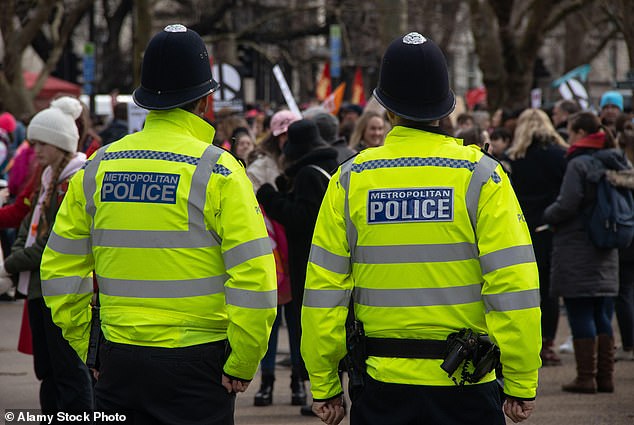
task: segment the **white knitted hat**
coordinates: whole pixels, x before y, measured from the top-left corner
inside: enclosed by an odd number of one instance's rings
[[[37,113],[32,119],[27,130],[27,138],[32,141],[39,141],[44,143],[53,145],[67,152],[73,153],[77,151],[79,136],[78,130],[75,121],[82,114],[82,105],[77,99],[66,96],[56,99],[50,103],[50,107]]]

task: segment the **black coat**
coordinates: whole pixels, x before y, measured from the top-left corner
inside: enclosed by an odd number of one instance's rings
[[[331,175],[337,169],[337,152],[331,148],[322,148],[311,151],[291,165],[285,170],[284,175],[288,180],[288,192],[278,191],[270,184],[263,184],[257,193],[257,199],[269,217],[276,220],[285,227],[288,244],[289,256],[289,268],[293,297],[296,305],[300,308],[305,285],[306,269],[316,220],[329,180],[322,172],[310,165],[316,165]],[[280,183],[278,187],[285,185]]]
[[[555,201],[558,195],[566,168],[565,149],[556,145],[549,145],[533,144],[528,148],[524,158],[509,161],[511,168],[511,181],[526,220],[529,230],[533,233],[535,228],[543,224],[542,217],[544,210]]]
[[[556,145],[532,144],[528,148],[524,158],[508,161],[511,171],[511,181],[523,212],[530,232],[540,279],[540,285],[547,290],[550,286],[550,276],[552,243],[553,233],[547,230],[539,232],[535,231],[537,227],[543,224],[542,216],[545,209],[557,198],[566,168],[565,149]]]

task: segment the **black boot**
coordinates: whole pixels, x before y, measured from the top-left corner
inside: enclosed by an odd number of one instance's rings
[[[262,375],[262,379],[260,388],[254,397],[254,406],[267,406],[272,404],[272,397],[273,389],[275,378],[273,375]]]
[[[303,379],[297,374],[293,374],[291,377],[291,384],[290,386],[292,391],[291,402],[292,405],[299,405],[301,406],[306,405],[306,396],[305,385]]]

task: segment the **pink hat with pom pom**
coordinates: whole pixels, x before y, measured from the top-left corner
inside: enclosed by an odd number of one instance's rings
[[[0,114],[0,128],[5,130],[5,131],[9,133],[13,133],[15,131],[16,127],[16,121],[12,114],[8,112],[3,112],[5,113]]]

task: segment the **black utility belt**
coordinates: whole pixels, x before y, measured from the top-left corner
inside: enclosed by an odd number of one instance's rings
[[[402,358],[429,359],[444,359],[447,354],[447,340],[441,340],[411,339],[389,338],[377,338],[365,337],[365,354],[368,356]]]

